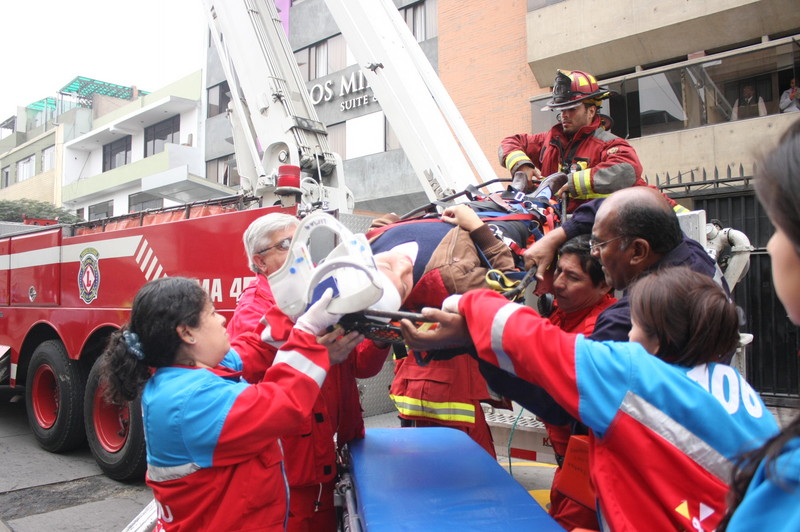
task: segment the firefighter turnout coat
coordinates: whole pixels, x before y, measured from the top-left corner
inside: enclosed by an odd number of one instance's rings
[[[577,206],[591,199],[607,196],[615,191],[632,186],[648,184],[641,178],[642,166],[634,149],[628,142],[603,128],[601,118],[598,114],[592,123],[580,129],[570,138],[564,132],[561,124],[554,125],[548,132],[535,134],[520,134],[507,137],[501,141],[499,152],[500,163],[513,174],[523,165],[536,166],[544,177],[557,172],[567,173],[570,201],[567,211],[572,212]]]

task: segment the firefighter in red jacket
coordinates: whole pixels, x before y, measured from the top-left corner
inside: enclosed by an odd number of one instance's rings
[[[381,346],[354,332],[341,336],[339,331],[318,337],[318,342],[328,347],[332,364],[311,414],[305,421],[305,428],[300,436],[282,437],[290,495],[289,517],[287,532],[335,532],[336,519],[333,497],[336,469],[336,442],[339,447],[356,438],[364,438],[364,426],[356,379],[372,377],[381,370],[388,354],[388,344]],[[231,339],[248,330],[261,333],[264,327],[260,320],[276,305],[267,277],[281,267],[287,255],[292,238],[299,222],[295,217],[272,212],[256,220],[249,226],[244,235],[244,244],[250,266],[257,278],[240,295],[234,315],[227,327]]]
[[[554,84],[552,98],[542,110],[560,111],[559,122],[546,133],[513,135],[502,140],[499,150],[500,163],[506,167],[513,176],[519,172],[525,172],[527,183],[518,187],[528,189],[533,186],[533,181],[557,172],[568,174],[568,212],[572,212],[579,205],[594,198],[604,197],[617,190],[631,186],[648,184],[641,178],[642,166],[634,149],[627,141],[618,137],[607,130],[607,123],[599,113],[602,101],[611,95],[611,91],[598,85],[593,75],[581,71],[558,70]]]

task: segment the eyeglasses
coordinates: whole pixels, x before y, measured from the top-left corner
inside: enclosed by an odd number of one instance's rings
[[[275,244],[267,247],[256,253],[256,254],[260,255],[272,249],[277,248],[284,251],[289,249],[291,245],[291,238],[284,238]]]
[[[590,253],[595,251],[600,252],[601,248],[614,241],[619,239],[624,238],[625,235],[621,235],[604,241],[599,241],[593,237],[590,238],[589,243],[589,247]]]

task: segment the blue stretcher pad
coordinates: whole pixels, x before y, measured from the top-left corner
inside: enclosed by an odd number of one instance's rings
[[[396,429],[367,429],[365,439],[349,443],[351,468],[358,510],[364,530],[368,532],[397,531],[489,532],[494,531],[563,531],[538,503],[483,449],[463,432],[447,428],[400,428]]]

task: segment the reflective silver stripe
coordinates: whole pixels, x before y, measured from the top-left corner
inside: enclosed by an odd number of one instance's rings
[[[491,348],[496,355],[498,360],[498,366],[502,369],[516,375],[513,364],[504,351],[502,345],[504,326],[513,313],[522,308],[519,304],[509,303],[498,310],[493,319],[491,330]]]
[[[161,467],[148,464],[147,473],[149,479],[158,482],[173,480],[185,477],[202,468],[197,463],[188,463],[177,466]]]
[[[300,352],[294,351],[288,351],[280,350],[277,354],[273,364],[285,363],[300,372],[312,378],[321,387],[326,375],[326,371],[324,369],[313,362]]]
[[[641,397],[629,391],[623,400],[620,410],[661,436],[710,473],[714,475],[721,481],[727,484],[730,480],[734,467],[733,463],[701,439],[665,413]]]

